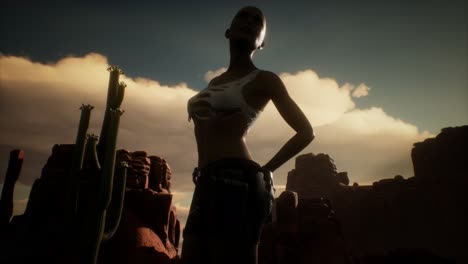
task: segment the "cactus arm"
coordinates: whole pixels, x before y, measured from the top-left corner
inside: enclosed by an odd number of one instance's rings
[[[80,259],[79,263],[96,264],[98,259],[99,252],[101,241],[103,235],[105,223],[106,213],[105,211],[98,211],[96,207],[94,207],[88,212],[91,214],[89,218],[86,218],[84,224],[86,228],[82,234],[81,233],[82,238],[79,257]]]
[[[92,134],[88,134],[84,161],[81,176],[84,177],[80,190],[78,214],[78,229],[80,241],[80,252],[79,250],[80,263],[97,263],[97,259],[99,248],[100,240],[105,223],[101,220],[105,218],[105,211],[99,210],[93,203],[99,192],[98,187],[99,181],[99,177],[101,173],[101,167],[98,160],[96,147],[98,139],[98,136]]]
[[[102,173],[101,177],[99,198],[97,202],[100,209],[105,210],[108,206],[111,199],[113,183],[115,162],[116,151],[115,151],[119,125],[120,117],[123,111],[119,109],[110,109],[111,116],[108,134],[107,138],[105,155],[104,162],[102,169]]]
[[[82,166],[83,162],[84,151],[86,142],[86,138],[87,132],[89,125],[91,113],[91,111],[95,107],[90,105],[84,105],[84,104],[80,107],[81,113],[79,127],[76,140],[75,152],[76,156],[73,160],[72,167],[73,169],[73,165],[75,165],[74,170],[75,168],[76,172],[80,170]]]
[[[127,162],[121,162],[116,172],[115,187],[113,190],[111,203],[110,203],[106,220],[105,230],[103,236],[103,241],[106,241],[112,238],[117,230],[120,222],[121,216],[123,209],[125,193],[126,183],[126,179],[128,164]]]
[[[102,242],[105,228],[106,210],[110,203],[112,194],[116,151],[115,151],[120,117],[123,111],[119,109],[110,109],[110,119],[106,145],[104,163],[102,166],[99,182],[98,181],[99,187],[96,194],[96,204],[91,206],[88,217],[89,221],[88,227],[89,235],[85,237],[83,245],[88,250],[84,250],[84,263],[97,263],[97,260],[101,243]]]
[[[16,149],[10,152],[10,157],[1,196],[0,201],[0,229],[6,228],[8,225],[13,212],[13,202],[14,188],[20,174],[23,162],[24,152],[18,149]]]
[[[87,137],[87,142],[84,161],[86,164],[86,166],[99,171],[101,168],[98,157],[97,152],[97,148],[98,136],[97,136],[93,134],[88,134]]]
[[[119,84],[119,78],[120,74],[124,74],[122,70],[115,66],[112,66],[107,69],[110,73],[107,98],[105,111],[103,123],[100,136],[100,140],[98,146],[98,157],[102,164],[104,163],[106,145],[107,141],[106,137],[108,134],[110,122],[110,109],[115,109],[119,108],[121,103],[123,100],[123,94],[125,94],[121,90],[126,87],[121,88],[121,84]]]
[[[112,108],[116,108],[117,107],[113,104],[115,96],[116,96],[119,83],[119,75],[123,73],[118,67],[114,66],[110,66],[108,69],[109,73],[110,71],[110,76],[109,80],[106,107],[108,109]]]
[[[68,203],[70,206],[69,218],[73,218],[76,214],[77,210],[77,204],[79,189],[79,172],[82,168],[85,150],[86,140],[86,135],[89,125],[91,111],[94,107],[90,105],[84,105],[80,106],[81,114],[78,131],[75,143],[70,174],[68,190]]]

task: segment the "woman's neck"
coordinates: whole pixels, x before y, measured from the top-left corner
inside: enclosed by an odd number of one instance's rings
[[[232,72],[237,72],[241,74],[247,72],[249,72],[256,68],[254,64],[253,63],[252,58],[254,51],[249,49],[243,45],[237,45],[233,43],[230,43],[230,59],[229,66],[227,71]]]

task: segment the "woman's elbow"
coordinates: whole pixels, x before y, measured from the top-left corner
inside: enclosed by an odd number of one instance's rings
[[[301,134],[303,135],[304,141],[306,141],[307,144],[311,143],[314,139],[315,138],[315,134],[313,129],[310,125],[303,129]]]

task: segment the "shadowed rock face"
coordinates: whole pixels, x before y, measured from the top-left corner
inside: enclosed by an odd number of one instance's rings
[[[171,173],[169,166],[163,158],[154,156],[149,157],[145,151],[130,152],[125,150],[119,150],[116,155],[117,165],[121,161],[127,161],[130,166],[128,177],[122,217],[118,230],[112,239],[102,244],[100,254],[100,263],[172,263],[178,259],[177,255],[180,232],[180,223],[177,218],[176,209],[172,204],[172,195],[169,190]],[[42,171],[41,177],[34,182],[30,195],[28,204],[24,214],[13,218],[9,225],[12,235],[6,240],[2,237],[8,248],[1,248],[0,263],[27,263],[31,262],[58,263],[77,263],[76,252],[74,251],[76,238],[73,232],[67,229],[65,222],[67,180],[70,174],[71,161],[74,145],[54,145],[52,153]],[[150,188],[156,185],[156,189]]]
[[[415,175],[420,182],[427,185],[432,184],[445,184],[466,183],[468,176],[468,126],[450,127],[442,129],[441,133],[434,138],[427,139],[423,142],[415,143],[411,153]]]
[[[295,170],[294,169],[288,173],[286,188],[287,190],[291,190],[297,192],[300,198],[315,198],[324,196],[338,187],[343,182],[350,182],[347,179],[347,173],[345,172],[338,173],[337,169],[333,160],[329,155],[321,153],[317,155],[310,153],[309,154],[301,155],[296,158]]]
[[[263,230],[261,240],[259,247],[259,263],[264,264],[280,264],[295,263],[299,264],[314,263],[347,263],[348,257],[342,236],[340,226],[334,217],[334,213],[330,206],[329,202],[323,199],[298,199],[297,193],[289,191],[284,191],[276,200],[276,221],[266,224]]]
[[[282,235],[290,240],[283,242],[271,236],[276,233],[293,234],[298,230],[304,216],[298,213],[301,203],[308,207],[323,196],[332,202],[336,226],[340,226],[344,241],[345,252],[353,263],[400,263],[404,261],[415,263],[429,262],[434,263],[468,263],[468,229],[466,224],[468,220],[467,188],[468,184],[468,126],[453,128],[445,128],[437,137],[415,144],[411,154],[416,175],[407,179],[400,175],[375,182],[369,186],[349,185],[349,178],[343,173],[338,173],[333,160],[326,154],[308,154],[300,156],[296,159],[296,167],[288,175],[286,194],[279,197],[277,204],[277,224],[267,224],[264,230],[264,238],[260,249],[287,248],[286,252],[293,252],[304,245],[298,245],[294,235]],[[336,247],[342,240],[338,233],[328,232],[327,239],[321,239],[323,247],[327,247],[331,255],[342,256],[343,248]],[[314,225],[317,230],[331,230],[328,222],[311,222],[310,227]],[[343,258],[328,262],[329,258],[323,257],[318,263],[344,263]],[[298,205],[296,209],[292,206],[293,192],[298,192]],[[319,207],[313,207],[305,211],[311,215],[315,215],[312,211],[320,212]],[[312,248],[306,248],[310,258],[317,254]],[[270,260],[259,263],[283,263]]]

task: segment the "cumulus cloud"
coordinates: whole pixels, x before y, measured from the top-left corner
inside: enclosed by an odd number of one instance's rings
[[[363,97],[368,95],[369,93],[370,88],[364,84],[362,83],[361,83],[353,90],[352,95],[354,97],[358,98]]]
[[[0,125],[1,131],[0,145],[17,145],[48,153],[55,143],[73,143],[76,134],[80,113],[79,108],[82,103],[94,105],[89,132],[99,134],[102,122],[108,84],[107,59],[100,54],[90,54],[84,57],[75,57],[65,58],[54,64],[47,65],[33,62],[25,58],[4,56],[0,58],[2,67],[0,68],[1,84],[1,112],[8,120],[3,119]],[[196,92],[183,83],[172,86],[163,85],[156,81],[139,78],[134,79],[123,75],[120,80],[128,83],[122,108],[126,111],[121,118],[118,147],[133,150],[146,150],[152,154],[161,155],[171,161],[171,165],[179,176],[181,172],[188,175],[196,161],[195,144],[191,129],[192,124],[187,122],[186,100]]]
[[[26,58],[0,55],[0,110],[3,117],[0,122],[0,147],[17,146],[41,153],[46,159],[55,143],[74,143],[80,113],[78,109],[83,102],[94,105],[89,131],[99,135],[106,98],[108,77],[106,57],[93,53],[82,57],[68,57],[51,64],[36,63]],[[285,84],[291,96],[298,104],[312,123],[317,137],[302,153],[328,153],[333,157],[340,171],[348,171],[352,182],[370,182],[399,174],[412,176],[410,152],[413,143],[431,135],[419,132],[417,127],[397,118],[389,116],[383,109],[376,107],[365,109],[358,109],[352,97],[366,96],[370,89],[363,83],[355,87],[351,84],[339,85],[334,79],[320,77],[311,69],[292,73],[283,73],[279,75]],[[122,108],[126,111],[121,119],[118,142],[118,147],[130,150],[146,150],[152,155],[161,155],[170,163],[173,174],[174,203],[178,206],[178,214],[184,225],[194,187],[191,181],[191,173],[198,160],[192,123],[187,122],[186,101],[197,92],[185,83],[169,86],[154,80],[124,76],[120,79],[128,84]],[[280,117],[274,106],[270,103],[249,132],[247,143],[255,160],[261,164],[268,161],[294,133]],[[280,187],[285,185],[287,172],[294,167],[294,158],[275,172],[276,182]],[[223,68],[205,73],[205,80],[209,80],[226,70]],[[1,160],[0,169],[6,170],[6,160]],[[21,177],[37,177],[40,171],[39,166],[35,175],[22,175]]]

